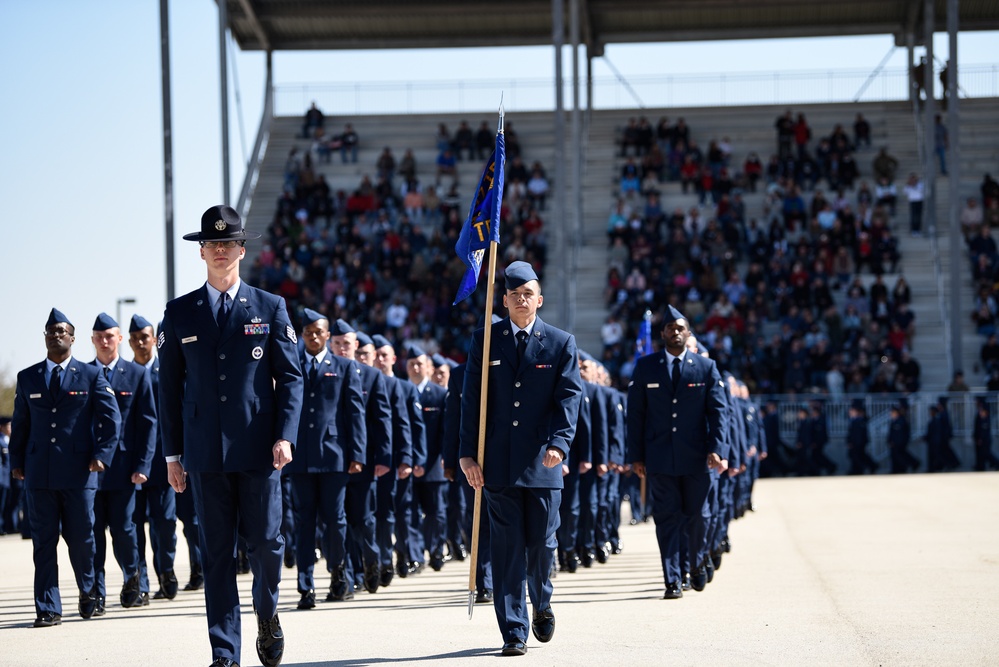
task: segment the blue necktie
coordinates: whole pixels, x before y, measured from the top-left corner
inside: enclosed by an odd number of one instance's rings
[[[681,363],[680,358],[676,357],[673,362],[672,379],[673,392],[675,396],[680,386],[680,374]]]
[[[224,328],[228,315],[228,310],[227,306],[229,298],[228,293],[224,293],[220,299],[217,315],[217,321],[220,329]]]
[[[55,398],[58,396],[61,389],[61,377],[62,367],[58,365],[53,368],[50,379],[50,384],[49,386],[52,397]]]

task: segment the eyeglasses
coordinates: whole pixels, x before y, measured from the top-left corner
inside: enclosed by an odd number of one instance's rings
[[[219,248],[232,249],[238,246],[242,247],[245,243],[241,241],[230,240],[228,241],[204,241],[200,242],[201,247],[212,250]]]
[[[44,335],[48,337],[62,337],[68,335],[73,335],[69,329],[60,327],[55,329],[47,329],[43,331]]]

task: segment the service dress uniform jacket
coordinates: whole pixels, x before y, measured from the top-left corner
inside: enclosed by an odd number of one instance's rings
[[[20,372],[17,376],[9,451],[11,469],[21,469],[25,475],[24,488],[31,525],[35,565],[34,591],[36,614],[63,614],[58,586],[57,547],[60,531],[66,541],[79,591],[89,594],[95,589],[93,517],[94,495],[98,485],[98,474],[89,470],[89,463],[95,459],[110,467],[117,443],[120,415],[111,385],[97,369],[70,357],[61,378],[61,387],[56,397],[50,392],[46,361],[40,362]]]
[[[686,525],[696,518],[700,530],[688,536],[688,548],[693,562],[704,550],[707,527],[700,519],[712,483],[706,460],[709,454],[716,454],[725,461],[729,458],[726,433],[729,407],[725,386],[713,360],[688,352],[683,355],[677,389],[674,390],[666,351],[640,358],[636,363],[628,391],[626,433],[629,461],[643,463],[652,493],[652,508],[667,587],[678,586],[681,580],[681,542]],[[699,563],[691,562],[690,566],[695,569]]]
[[[489,365],[484,461],[479,461],[485,482],[484,493],[490,524],[490,540],[495,612],[504,642],[526,642],[529,624],[525,592],[525,583],[535,612],[548,610],[553,589],[549,575],[554,556],[562,485],[562,465],[547,468],[542,464],[547,450],[555,448],[566,462],[573,439],[582,391],[575,337],[536,317],[520,363],[509,317],[492,324],[490,358],[482,360],[484,330],[475,331],[463,385],[459,456],[478,460],[478,432],[483,362]]]
[[[273,446],[280,439],[296,443],[302,408],[303,383],[296,338],[283,299],[241,282],[223,327],[219,327],[206,285],[168,303],[157,343],[161,361],[160,384],[160,419],[165,457],[180,456],[194,492],[195,510],[201,524],[207,619],[213,656],[241,661],[239,596],[236,585],[236,530],[249,544],[250,565],[255,573],[254,603],[258,617],[266,620],[275,616],[285,540],[280,536],[281,500],[280,473],[273,468]]]

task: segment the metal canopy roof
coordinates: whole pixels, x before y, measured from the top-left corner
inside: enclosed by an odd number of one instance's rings
[[[231,31],[242,50],[321,50],[543,45],[552,43],[552,0],[226,0]],[[913,32],[917,43],[921,43],[923,0],[579,0],[582,42],[591,47],[591,55],[600,56],[605,44],[879,34],[894,34],[901,45],[907,32]],[[960,30],[999,30],[999,3],[994,0],[962,0],[960,4]],[[947,0],[934,0],[937,30],[945,31]],[[564,18],[568,30],[568,2]]]

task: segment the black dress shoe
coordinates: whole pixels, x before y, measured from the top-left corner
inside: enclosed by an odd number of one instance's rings
[[[78,609],[81,617],[85,619],[91,618],[96,614],[98,606],[98,597],[95,592],[87,593],[80,592],[79,599]]]
[[[691,578],[691,586],[694,590],[699,592],[705,589],[707,582],[707,575],[705,567],[703,565],[698,568],[696,572],[692,573]]]
[[[381,587],[388,587],[391,583],[394,577],[394,569],[390,566],[385,566],[381,568],[380,574],[379,583]]]
[[[396,568],[396,572],[400,578],[406,578],[410,572],[409,567],[409,563],[401,559],[397,559]]]
[[[429,565],[434,571],[439,572],[443,567],[445,562],[444,558],[442,554],[435,554],[431,556]]]
[[[233,660],[228,658],[220,658],[216,658],[210,666],[211,667],[239,667],[239,664]]]
[[[591,568],[593,563],[594,558],[594,554],[587,549],[583,549],[579,554],[579,561],[581,565],[585,568]]]
[[[43,627],[50,627],[60,625],[62,621],[61,615],[50,612],[42,612],[35,620],[32,626],[36,628]]]
[[[725,537],[720,544],[720,550],[725,551],[723,552],[728,553],[731,551],[731,547],[729,539]]]
[[[124,583],[120,596],[120,601],[123,608],[132,608],[142,606],[139,578],[137,573]]]
[[[247,553],[243,551],[237,551],[237,574],[243,575],[250,573],[251,570]]]
[[[711,558],[707,558],[705,561],[704,567],[706,575],[706,582],[711,583],[714,577],[715,569]]]
[[[505,642],[500,653],[504,656],[521,656],[526,654],[526,646],[524,642],[520,641],[512,641],[508,642]]]
[[[722,562],[722,557],[723,553],[720,549],[711,552],[710,559],[712,563],[715,570],[719,569]]]
[[[296,563],[296,558],[294,550],[289,548],[286,546],[283,558],[285,568],[291,569],[295,567]]]
[[[409,564],[409,573],[415,575],[422,573],[425,568],[425,564],[421,562],[411,561]]]
[[[148,592],[142,592],[140,598],[140,602],[139,606],[149,606],[150,602],[150,597]]]
[[[153,594],[152,599],[155,600],[167,599],[166,594],[160,589]]]
[[[192,568],[189,582],[184,587],[184,591],[193,591],[201,589],[204,584],[204,578],[201,566],[196,564]]]
[[[316,599],[314,590],[309,590],[301,594],[302,595],[299,602],[296,609],[305,610],[316,608]]]
[[[178,592],[179,583],[173,569],[163,572],[160,578],[160,585],[162,593],[166,598],[171,600],[175,598]]]
[[[479,589],[476,593],[475,600],[474,600],[476,604],[481,604],[492,603],[494,599],[493,591],[490,589]]]
[[[614,555],[618,555],[621,554],[623,550],[623,546],[622,542],[618,539],[617,543],[612,546],[612,551],[610,552]]]
[[[468,553],[465,546],[463,544],[459,544],[451,550],[451,554],[454,559],[458,561],[464,561],[468,557]]]
[[[537,640],[542,643],[547,643],[552,639],[555,629],[555,618],[550,606],[542,611],[535,610],[532,623],[532,633]]]
[[[277,614],[273,618],[265,620],[258,617],[258,635],[256,643],[257,656],[264,667],[276,667],[281,663],[284,647],[284,637]]]
[[[100,617],[106,615],[106,609],[105,598],[102,596],[97,596],[96,601],[96,605],[95,610],[93,614],[94,617]]]
[[[605,564],[609,557],[610,553],[610,549],[609,544],[602,545],[596,550],[595,555],[597,562],[601,564]]]
[[[370,593],[375,593],[379,587],[380,581],[380,576],[378,564],[365,565],[363,579],[364,589]]]
[[[681,581],[681,589],[685,591],[692,589],[691,580],[691,576],[689,572],[684,572]]]
[[[354,594],[353,585],[347,581],[344,566],[341,564],[333,574],[329,592],[326,598],[326,602],[337,602],[350,600],[354,598]]]
[[[679,599],[683,597],[681,586],[679,582],[672,582],[667,585],[666,590],[663,599]]]
[[[577,571],[580,561],[574,549],[567,549],[564,557],[565,565],[565,570],[570,573],[574,573]]]

